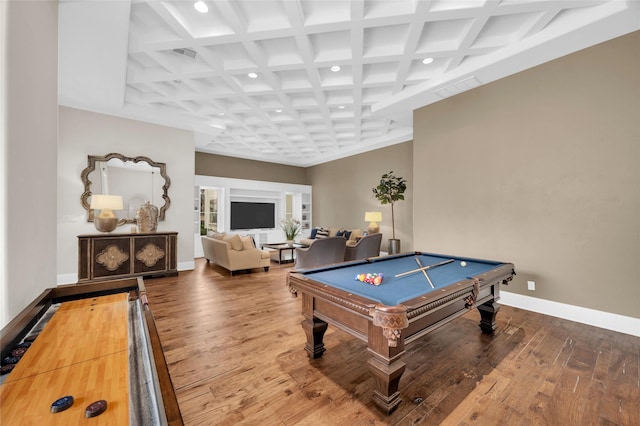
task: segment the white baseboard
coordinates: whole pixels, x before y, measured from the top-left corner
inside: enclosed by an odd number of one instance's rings
[[[499,303],[506,305],[577,322],[631,335],[640,337],[640,318],[634,318],[606,312],[561,303],[522,295],[501,290]]]
[[[177,265],[177,270],[179,271],[194,270],[195,268],[195,260],[193,261],[183,262],[179,262]]]
[[[57,285],[73,284],[77,283],[77,273],[72,273],[74,274],[61,274],[57,275]]]
[[[77,283],[77,272],[72,274],[61,274],[57,275],[57,285],[73,284]],[[195,270],[195,261],[189,261],[187,262],[182,262],[178,263],[177,268],[178,271]]]

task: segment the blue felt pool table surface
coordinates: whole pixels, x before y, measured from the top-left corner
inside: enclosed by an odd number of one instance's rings
[[[301,271],[306,277],[316,281],[359,296],[364,297],[388,306],[395,306],[407,301],[459,282],[483,274],[504,264],[502,262],[424,253],[409,254],[410,255],[375,258],[369,261],[342,265],[334,268],[326,269],[319,268],[315,270]],[[426,271],[435,288],[432,288],[421,271],[401,277],[394,277],[398,274],[419,268],[416,257],[424,267],[452,259],[453,262],[432,268]],[[384,277],[381,284],[377,286],[356,280],[357,274],[382,273]],[[466,266],[461,265],[462,261],[466,262]]]

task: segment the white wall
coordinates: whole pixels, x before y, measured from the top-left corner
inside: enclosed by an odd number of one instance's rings
[[[3,130],[2,174],[1,183],[3,195],[0,201],[2,224],[0,229],[3,240],[0,264],[1,286],[0,326],[4,326],[46,288],[55,286],[56,247],[55,242],[56,221],[52,211],[56,203],[57,72],[57,1],[33,1],[25,2],[11,1],[0,4],[0,36],[3,46],[0,64],[2,68]]]
[[[0,65],[0,105],[0,129],[5,129],[7,120],[6,113],[8,103],[6,99],[5,88],[7,85],[7,48],[8,8],[6,2],[0,2]],[[6,235],[6,217],[5,210],[8,204],[7,201],[6,174],[8,169],[7,152],[8,154],[7,144],[8,138],[4,130],[1,134],[2,142],[0,146],[0,235]],[[8,285],[7,269],[8,261],[6,257],[8,252],[5,248],[7,241],[3,239],[3,244],[0,244],[0,300],[2,303],[0,307],[0,326],[4,326],[11,318],[8,307],[9,303],[8,294],[9,294]]]
[[[86,223],[86,213],[80,202],[83,186],[80,175],[87,164],[87,155],[104,155],[114,152],[130,157],[145,156],[157,162],[164,162],[167,166],[167,175],[172,180],[168,192],[171,202],[164,221],[159,222],[158,231],[178,231],[178,270],[194,269],[193,224],[193,196],[195,151],[192,132],[60,106],[59,112],[58,179],[58,239],[57,244],[58,256],[57,271],[59,284],[77,282],[77,236],[81,234],[96,233],[93,223]],[[128,232],[130,227],[126,225],[115,232]]]

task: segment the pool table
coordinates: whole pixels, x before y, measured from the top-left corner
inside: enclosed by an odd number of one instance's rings
[[[399,381],[405,369],[405,364],[402,360],[406,346],[435,329],[476,307],[481,315],[480,327],[483,333],[493,333],[496,328],[495,318],[500,306],[496,303],[499,298],[500,284],[506,284],[515,276],[514,265],[510,263],[416,252],[342,263],[313,269],[289,271],[287,280],[290,291],[294,296],[301,294],[303,319],[302,326],[307,338],[305,349],[311,358],[320,358],[325,351],[323,337],[329,323],[366,342],[371,356],[367,366],[374,379],[373,402],[388,415],[400,404]],[[373,285],[356,279],[358,274],[383,274],[381,285]]]

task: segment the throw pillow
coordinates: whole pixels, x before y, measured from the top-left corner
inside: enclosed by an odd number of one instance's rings
[[[308,238],[312,239],[315,239],[318,231],[320,229],[318,228],[314,228],[311,230],[310,237]]]
[[[226,238],[226,233],[222,232],[222,233],[215,232],[212,234],[212,238],[219,240],[224,240],[225,236]]]
[[[336,234],[337,237],[344,237],[346,231],[342,230],[339,230]]]
[[[242,236],[240,237],[243,245],[243,250],[249,250],[255,248],[254,241],[252,237],[250,236]]]
[[[349,240],[352,233],[351,231],[345,230],[344,229],[343,235],[345,238],[345,239]]]
[[[316,238],[319,239],[325,238],[329,237],[329,230],[327,230],[322,228],[317,231]]]
[[[349,239],[354,240],[356,240],[357,237],[363,236],[363,233],[361,229],[352,229],[351,232]]]
[[[239,235],[235,234],[234,235],[230,235],[225,237],[224,240],[230,243],[232,249],[238,251],[242,251],[243,249],[243,243]]]

